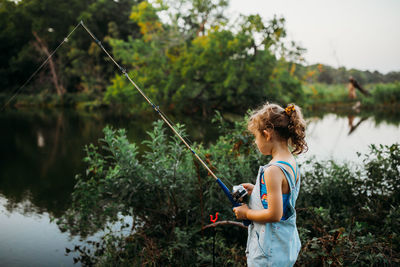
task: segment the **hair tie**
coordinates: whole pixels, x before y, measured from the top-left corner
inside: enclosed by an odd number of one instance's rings
[[[285,109],[285,113],[290,116],[295,109],[295,107],[292,103],[291,105],[288,105]]]

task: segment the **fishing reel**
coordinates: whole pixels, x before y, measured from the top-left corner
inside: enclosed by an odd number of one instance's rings
[[[238,203],[243,203],[247,201],[248,192],[247,191],[242,185],[236,185],[238,186],[233,186],[233,189],[231,194],[234,201]]]

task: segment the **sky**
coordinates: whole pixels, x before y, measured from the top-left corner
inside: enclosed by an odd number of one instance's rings
[[[285,17],[286,22],[287,38],[294,41],[308,50],[304,55],[307,64],[321,63],[336,67],[343,66],[348,69],[353,68],[361,70],[378,71],[382,73],[393,71],[400,71],[400,0],[273,0],[231,0],[228,12],[232,17],[240,14],[259,14],[266,20],[273,18],[274,14]]]

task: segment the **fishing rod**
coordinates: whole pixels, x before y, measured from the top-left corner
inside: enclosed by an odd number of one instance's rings
[[[195,151],[184,139],[179,133],[171,124],[164,114],[161,111],[145,94],[133,80],[132,80],[127,72],[127,70],[117,63],[104,47],[102,44],[81,20],[80,23],[82,26],[93,39],[95,42],[106,54],[119,69],[123,74],[145,99],[159,115],[162,119],[171,129],[200,162],[206,169],[216,181],[230,201],[233,207],[238,207],[246,196],[247,195],[247,191],[242,185],[234,186],[232,192],[226,186],[214,173],[207,165],[199,156]],[[248,220],[244,220],[243,222],[246,226],[252,223]]]
[[[233,207],[237,207],[241,205],[243,201],[248,194],[247,190],[241,185],[233,186],[232,193],[226,186],[214,173],[200,157],[196,152],[173,126],[171,121],[167,117],[159,108],[159,106],[155,105],[150,99],[130,77],[126,69],[119,65],[96,37],[81,20],[75,27],[68,35],[51,54],[39,68],[35,71],[24,85],[20,87],[11,99],[15,97],[19,92],[33,77],[45,64],[56,51],[59,47],[67,41],[69,36],[79,27],[77,26],[82,26],[95,42],[105,53],[118,68],[129,81],[152,107],[157,113],[161,118],[178,137],[184,144],[193,154],[211,175],[216,181],[230,201]],[[243,224],[247,226],[252,222],[248,220],[244,220]],[[12,100],[10,100],[5,104],[7,104]],[[6,106],[4,104],[3,108]]]

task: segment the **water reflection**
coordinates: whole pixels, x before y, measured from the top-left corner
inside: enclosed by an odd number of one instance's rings
[[[369,118],[366,117],[360,118],[358,122],[355,125],[354,119],[355,121],[355,116],[353,115],[348,115],[348,124],[350,129],[348,133],[348,135],[352,134],[361,124],[363,122]]]
[[[400,126],[400,111],[396,110],[387,110],[383,109],[371,110],[363,110],[362,112],[358,109],[338,109],[332,108],[332,110],[316,110],[312,111],[304,110],[304,114],[306,118],[311,119],[309,118],[316,119],[323,119],[326,115],[334,114],[339,117],[344,117],[353,116],[354,118],[359,117],[366,118],[374,122],[377,126],[382,123],[395,126]]]
[[[345,116],[334,114],[325,114],[322,118],[314,117],[308,118],[307,140],[309,147],[309,151],[307,156],[316,156],[316,160],[324,160],[333,159],[339,162],[349,161],[355,163],[359,163],[357,152],[364,154],[368,152],[368,146],[372,144],[378,144],[389,145],[400,142],[400,128],[398,122],[392,124],[390,120],[378,120],[373,117],[349,115]]]
[[[85,142],[91,142],[90,138],[71,138],[71,129],[75,126],[72,119],[65,120],[63,113],[20,113],[16,112],[1,117],[1,123],[5,126],[1,142],[0,185],[0,191],[8,200],[7,211],[12,212],[14,208],[13,202],[18,203],[29,201],[33,207],[40,207],[35,212],[47,211],[53,215],[60,216],[66,208],[74,182],[71,178],[81,166],[82,146]],[[95,135],[98,129],[93,128]],[[28,208],[22,212],[29,212]]]
[[[65,255],[65,247],[70,245],[70,243],[79,243],[78,238],[72,239],[66,234],[61,233],[56,225],[50,222],[48,213],[41,211],[28,200],[17,203],[9,201],[0,194],[0,266],[73,266],[73,258],[76,254],[70,254],[68,258]],[[10,204],[14,205],[12,208],[14,212],[11,213],[3,208]]]
[[[25,213],[29,211],[40,213],[45,211],[56,217],[61,216],[68,206],[74,183],[74,175],[83,171],[84,167],[82,160],[84,156],[83,148],[86,144],[95,143],[103,136],[102,129],[107,125],[111,125],[117,128],[126,128],[129,140],[138,144],[140,151],[147,149],[140,143],[147,138],[146,132],[152,130],[152,122],[159,118],[154,114],[119,116],[108,112],[81,113],[66,110],[52,111],[39,110],[34,112],[30,111],[11,111],[0,115],[0,122],[3,127],[0,156],[0,192],[8,200],[6,208],[11,213],[15,208],[14,203],[30,202],[32,207],[17,211]],[[217,136],[217,129],[206,122],[195,119],[191,126],[186,129],[192,140],[203,140],[210,141]],[[176,121],[187,122],[195,118],[171,118]]]

